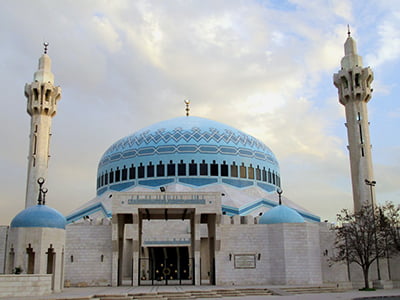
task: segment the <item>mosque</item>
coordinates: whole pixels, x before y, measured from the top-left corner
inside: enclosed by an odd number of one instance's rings
[[[320,221],[320,217],[282,196],[281,177],[278,160],[270,148],[261,141],[239,130],[216,121],[190,115],[190,102],[186,101],[186,115],[159,122],[118,140],[105,151],[98,164],[95,197],[66,216],[47,206],[45,182],[47,175],[51,122],[57,111],[57,104],[61,97],[61,88],[55,85],[46,43],[32,83],[25,86],[28,113],[31,117],[31,127],[26,200],[26,208],[13,219],[10,226],[0,226],[0,273],[13,275],[0,275],[0,295],[7,295],[1,288],[1,283],[11,276],[15,282],[23,282],[30,294],[41,294],[59,291],[68,286],[175,285],[307,285],[338,284],[348,286],[362,280],[361,276],[350,277],[351,270],[345,264],[331,265],[328,258],[334,250],[334,235],[328,223]],[[371,93],[372,70],[363,67],[354,40],[349,34],[345,44],[345,56],[342,60],[342,68],[334,78],[334,82],[339,91],[340,102],[345,105],[350,149],[355,142],[354,131],[369,139],[366,105]],[[365,173],[357,177],[372,178],[372,163],[369,146],[350,153],[351,168]],[[351,78],[346,77],[352,71],[362,74],[355,79],[356,88],[350,92]],[[353,188],[365,188],[353,183]],[[392,279],[400,276],[397,272]]]

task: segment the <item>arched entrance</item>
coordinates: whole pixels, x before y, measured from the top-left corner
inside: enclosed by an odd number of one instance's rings
[[[112,282],[113,286],[124,285],[177,285],[184,284],[201,285],[201,264],[200,257],[206,256],[207,268],[209,275],[208,280],[202,282],[208,284],[215,284],[215,252],[219,250],[216,246],[220,244],[217,238],[217,230],[221,214],[220,193],[170,193],[162,192],[160,193],[116,193],[113,197],[113,216],[112,220],[113,228],[113,272]],[[189,229],[189,238],[185,245],[170,243],[147,245],[143,244],[143,222],[151,220],[164,220],[167,227],[171,225],[168,220],[179,220],[187,222]],[[202,246],[200,235],[200,224],[206,224],[207,232],[207,247]],[[200,253],[204,247],[208,250]]]

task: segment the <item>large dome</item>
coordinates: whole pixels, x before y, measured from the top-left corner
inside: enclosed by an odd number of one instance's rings
[[[226,184],[238,188],[243,188],[255,185],[270,192],[280,186],[280,177],[279,166],[274,154],[266,145],[257,139],[234,128],[221,123],[203,118],[190,116],[176,118],[160,122],[140,130],[117,141],[103,155],[99,163],[97,177],[97,194],[101,195],[108,190],[120,191],[137,186],[144,186],[150,188],[157,188],[175,183],[196,187],[219,183]]]
[[[140,130],[115,142],[103,155],[98,165],[97,180],[97,196],[93,199],[71,213],[67,218],[67,222],[73,222],[89,218],[95,218],[112,217],[112,194],[119,191],[128,192],[150,192],[154,191],[179,192],[216,192],[221,194],[222,213],[229,215],[251,215],[256,216],[278,205],[278,196],[276,192],[281,186],[279,166],[276,157],[264,143],[253,137],[230,126],[218,122],[203,118],[191,116],[184,116],[160,122]],[[319,217],[314,215],[290,200],[285,198],[285,204],[296,210],[308,221],[320,221]]]

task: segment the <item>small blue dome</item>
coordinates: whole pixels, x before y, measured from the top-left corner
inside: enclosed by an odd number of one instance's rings
[[[56,228],[65,229],[66,224],[66,220],[64,216],[56,210],[52,208],[45,205],[36,205],[28,208],[22,211],[15,216],[11,222],[11,228],[20,227],[39,227]]]
[[[293,209],[283,205],[279,205],[271,209],[262,215],[262,216],[259,221],[259,224],[267,224],[288,223],[301,223],[305,222],[304,218],[296,211]]]

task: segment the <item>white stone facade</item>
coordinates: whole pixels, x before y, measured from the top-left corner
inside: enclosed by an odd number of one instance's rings
[[[0,298],[15,297],[25,297],[34,295],[37,296],[47,295],[52,293],[52,275],[41,275],[37,274],[33,275],[21,274],[19,275],[0,275]]]
[[[111,285],[111,256],[112,252],[111,225],[109,221],[105,219],[104,223],[87,222],[76,224],[71,224],[67,226],[66,233],[65,268],[65,278],[66,286],[107,286]]]
[[[6,274],[10,274],[15,273],[16,268],[19,268],[23,274],[52,274],[52,290],[59,291],[63,289],[64,281],[64,274],[63,270],[64,260],[65,236],[65,229],[33,227],[30,228],[20,227],[9,229],[7,248]]]

